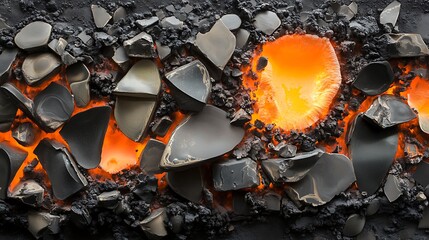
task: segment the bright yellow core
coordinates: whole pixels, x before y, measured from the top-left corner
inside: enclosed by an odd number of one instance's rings
[[[247,75],[243,78],[245,86],[251,89],[253,94],[252,98],[256,100],[255,111],[253,115],[253,120],[258,119],[266,123],[272,123],[285,130],[291,130],[295,129],[302,130],[325,118],[329,112],[330,106],[340,87],[341,79],[340,66],[333,47],[328,39],[310,35],[287,35],[262,45],[262,51],[257,50],[251,64],[252,69],[257,75],[256,81]],[[268,58],[268,64],[262,71],[258,72],[256,67],[260,57]]]

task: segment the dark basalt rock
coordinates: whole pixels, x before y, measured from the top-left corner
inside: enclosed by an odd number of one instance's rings
[[[37,239],[38,239],[45,235],[46,234],[55,234],[59,233],[60,229],[60,216],[52,215],[48,213],[44,212],[30,212],[28,215],[28,229],[31,234]]]
[[[179,109],[187,111],[195,111],[197,112],[202,110],[207,102],[211,91],[211,85],[209,73],[205,66],[198,60],[192,62],[182,66],[170,72],[165,75],[167,82],[171,88],[171,93],[175,99],[179,108]]]
[[[192,168],[185,170],[180,171],[168,172],[166,175],[167,182],[170,188],[176,193],[182,197],[190,201],[195,202],[199,202],[201,199],[203,191],[203,182],[200,169],[198,168]]]
[[[235,14],[225,14],[227,15],[223,15],[220,20],[224,23],[227,28],[232,31],[236,30],[240,27],[241,23],[241,20],[239,16]]]
[[[47,46],[51,33],[52,29],[51,25],[47,23],[39,21],[34,22],[30,23],[20,30],[15,36],[14,41],[17,46],[21,49],[29,51],[39,49]]]
[[[0,55],[0,83],[2,83],[6,81],[10,78],[12,72],[11,69],[12,64],[15,60],[18,53],[18,50],[16,49],[4,49]]]
[[[158,57],[152,37],[148,34],[144,32],[141,32],[141,33],[132,38],[128,40],[124,41],[123,45],[128,55],[128,56],[133,57],[150,58],[154,58]]]
[[[26,158],[28,153],[22,150],[13,147],[7,142],[2,142],[0,145],[0,185],[0,199],[5,199],[7,195],[8,188],[16,173]]]
[[[74,99],[78,107],[83,107],[87,106],[90,100],[90,91],[89,87],[90,73],[86,65],[81,62],[78,62],[66,68],[66,78],[70,85],[70,87],[74,96]]]
[[[34,151],[47,174],[51,184],[54,196],[60,200],[64,200],[80,190],[88,184],[86,179],[79,170],[75,162],[65,146],[55,140],[51,140],[44,138],[37,146]]]
[[[387,177],[385,184],[383,189],[385,194],[389,201],[389,202],[393,202],[399,198],[402,194],[402,189],[401,191],[399,180],[397,176],[390,174]]]
[[[281,25],[281,21],[277,15],[277,14],[271,11],[266,11],[259,13],[255,16],[253,26],[258,30],[268,35],[269,35],[273,34],[276,29]]]
[[[347,218],[343,231],[344,236],[351,237],[353,237],[361,233],[365,225],[366,220],[364,216],[357,214],[353,214]]]
[[[257,71],[261,71],[266,67],[268,63],[268,59],[266,57],[262,56],[258,59],[258,60],[256,68]]]
[[[350,156],[352,160],[357,179],[357,184],[360,191],[364,191],[371,195],[375,193],[382,183],[394,159],[398,145],[398,131],[395,127],[385,129],[372,125],[360,115],[357,117],[355,126],[351,136],[349,147]]]
[[[417,166],[417,168],[413,175],[413,177],[417,183],[421,184],[424,188],[425,187],[429,184],[429,178],[427,177],[429,173],[429,163],[422,161]]]
[[[226,112],[216,107],[207,104],[202,111],[197,114],[191,115],[184,119],[174,130],[165,150],[160,164],[161,168],[167,169],[175,169],[201,163],[222,155],[232,150],[242,139],[244,135],[244,130],[240,128],[232,126],[226,116]]]
[[[104,192],[100,194],[97,196],[98,206],[103,207],[109,209],[114,209],[118,206],[121,194],[118,190],[113,190],[115,191]]]
[[[111,112],[111,108],[108,106],[103,106],[101,107],[95,107],[79,113],[73,116],[63,127],[60,132],[60,134],[67,143],[73,156],[75,157],[77,163],[85,169],[97,168],[101,160],[101,155],[104,138],[107,130]]]
[[[164,137],[167,133],[173,122],[168,116],[164,116],[156,122],[155,123],[152,127],[151,130],[155,135],[162,137]]]
[[[404,103],[400,98],[392,95],[383,95],[375,99],[370,107],[364,114],[364,116],[382,128],[386,128],[394,126],[403,123],[407,122],[417,117],[417,116],[408,104]]]
[[[44,192],[44,191],[43,187],[39,185],[36,181],[32,180],[27,180],[19,183],[13,190],[8,197],[20,200],[22,202],[27,205],[35,207],[40,206],[43,200]]]
[[[230,122],[232,125],[238,126],[242,126],[246,123],[250,121],[252,119],[251,115],[247,113],[244,109],[240,108],[238,111],[233,114],[232,119]]]
[[[323,153],[319,160],[301,180],[291,184],[287,192],[291,198],[297,201],[299,200],[312,205],[315,206],[323,205],[331,200],[337,195],[348,188],[356,179],[353,168],[352,162],[345,155],[339,154],[333,154]]]
[[[11,100],[4,91],[0,91],[0,132],[5,132],[9,131],[14,120],[17,112],[18,108]]]
[[[289,158],[273,159],[263,160],[261,165],[264,171],[273,183],[297,182],[302,179],[319,160],[323,153],[323,150],[317,149],[307,153],[298,153],[295,157]]]
[[[386,34],[387,42],[388,43],[387,48],[387,53],[390,58],[411,57],[425,56],[429,55],[429,50],[426,44],[422,38],[420,34],[402,33],[398,33],[396,34]]]
[[[223,191],[236,190],[246,188],[250,188],[255,187],[259,185],[259,178],[257,164],[256,162],[249,158],[239,160],[233,159],[223,162],[217,163],[212,166],[214,188],[218,191]]]
[[[195,42],[195,46],[204,54],[207,59],[220,69],[223,70],[225,66],[231,57],[235,49],[236,45],[236,38],[224,24],[222,21],[217,21],[211,29],[210,31],[204,34],[200,33],[197,34]]]
[[[270,211],[280,211],[281,209],[282,196],[274,192],[267,192],[263,197],[263,199],[265,203],[266,209]]]
[[[19,124],[17,127],[12,130],[12,136],[17,142],[23,146],[29,146],[33,144],[34,143],[37,132],[37,131],[30,122],[26,122]]]
[[[26,57],[22,65],[22,72],[25,80],[30,86],[39,84],[46,80],[50,78],[59,72],[61,65],[61,60],[55,55],[51,53],[36,53]]]
[[[167,236],[168,233],[164,223],[168,221],[168,218],[166,212],[164,208],[160,208],[155,210],[149,216],[139,223],[146,236],[149,240],[157,240],[161,239],[166,236]]]
[[[159,167],[160,162],[165,148],[165,144],[163,142],[150,138],[140,156],[140,167],[145,174],[151,175],[161,173],[162,171]]]
[[[385,61],[379,62],[374,62],[367,65],[358,73],[357,79],[353,82],[353,86],[360,90],[364,93],[371,96],[380,94],[387,90],[392,83],[394,78],[393,73],[392,67],[391,67],[389,62]]]
[[[140,179],[139,180],[139,181],[132,190],[132,192],[142,200],[148,203],[152,202],[153,198],[157,195],[158,185],[158,179],[154,176],[147,175]]]
[[[381,12],[380,17],[380,24],[385,25],[389,25],[393,28],[395,26],[399,16],[401,5],[402,4],[397,1],[394,1],[391,3]]]
[[[91,5],[91,9],[93,18],[94,18],[94,22],[97,28],[101,28],[105,27],[112,17],[105,9],[97,5]]]

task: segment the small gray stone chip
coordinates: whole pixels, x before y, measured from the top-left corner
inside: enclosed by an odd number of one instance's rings
[[[8,197],[20,200],[22,202],[27,205],[35,207],[40,206],[43,200],[44,192],[44,191],[43,187],[39,185],[36,181],[32,180],[27,180],[20,182],[13,190]]]
[[[36,137],[36,130],[30,122],[26,122],[19,124],[17,127],[12,130],[12,136],[17,142],[23,146],[29,146],[33,144]]]
[[[162,44],[158,41],[154,42],[156,43],[156,47],[158,54],[159,58],[162,60],[166,58],[171,54],[171,50],[170,47],[161,45]]]
[[[362,68],[353,84],[354,87],[360,90],[367,95],[374,96],[382,93],[386,91],[390,86],[393,82],[394,76],[392,68],[389,62],[385,61],[378,62],[374,62],[370,63],[363,68]]]
[[[91,5],[92,17],[93,15],[94,22],[97,28],[101,28],[105,27],[112,17],[105,9],[97,5]]]
[[[156,51],[155,48],[154,42],[151,36],[145,32],[141,32],[141,33],[132,38],[128,40],[124,41],[123,45],[128,55],[128,56],[132,57],[151,58],[155,58],[158,56]]]
[[[224,162],[218,163],[213,165],[213,178],[214,188],[218,191],[223,191],[236,190],[246,188],[250,188],[258,186],[260,182],[257,167],[257,163],[249,158],[239,160],[233,159]]]
[[[166,236],[167,236],[168,233],[165,224],[168,220],[168,218],[166,212],[164,208],[160,208],[151,212],[151,214],[142,221],[141,220],[140,225],[145,234],[149,240],[157,240],[161,239]]]
[[[98,205],[105,208],[109,209],[113,209],[117,207],[120,199],[121,193],[117,190],[113,190],[115,191],[104,192],[98,195],[97,197]]]
[[[4,49],[2,53],[0,55],[0,83],[2,83],[8,80],[12,73],[12,71],[11,67],[16,58],[18,51],[17,49]]]
[[[122,19],[126,17],[127,15],[126,9],[122,6],[115,10],[115,11],[113,15],[113,21],[116,22],[117,22]]]
[[[239,29],[235,35],[236,37],[236,46],[239,50],[240,49],[244,48],[247,44],[250,34],[250,32],[244,29]]]
[[[160,23],[163,28],[180,29],[182,29],[184,25],[184,22],[180,20],[174,16],[169,16],[171,17],[167,17],[161,20],[161,23]]]
[[[387,42],[388,43],[387,48],[387,53],[390,58],[410,57],[425,56],[429,55],[429,50],[426,44],[422,38],[420,34],[402,33],[398,33],[396,34],[386,34]]]
[[[152,132],[158,136],[163,137],[166,135],[170,127],[173,122],[168,116],[164,116],[156,122],[155,123],[151,128]]]
[[[227,15],[223,15],[220,20],[224,23],[227,28],[232,31],[236,30],[241,26],[241,22],[242,22],[239,16],[235,14],[225,14]]]
[[[147,143],[145,147],[140,156],[140,167],[145,174],[151,175],[160,173],[163,171],[159,168],[159,164],[161,160],[163,152],[165,148],[165,144],[162,142],[158,140],[151,138]]]
[[[266,34],[269,35],[273,34],[276,29],[281,25],[281,22],[277,14],[271,11],[265,11],[256,15],[254,19],[254,25],[257,30],[261,31]]]
[[[15,36],[14,40],[16,45],[21,49],[29,51],[39,49],[43,47],[47,46],[51,33],[52,29],[51,25],[47,23],[39,21],[35,21],[27,25],[18,32]]]
[[[41,238],[45,233],[54,234],[55,234],[59,233],[60,229],[60,216],[52,215],[48,213],[44,212],[30,212],[28,215],[28,229],[31,234],[37,239]]]
[[[385,194],[389,201],[389,202],[393,202],[399,198],[402,194],[402,189],[401,191],[399,180],[397,176],[390,174],[389,174],[387,178],[383,189]]]
[[[381,12],[380,17],[380,24],[384,25],[389,24],[393,27],[396,25],[399,15],[401,6],[401,3],[396,0],[391,3]]]
[[[357,214],[352,214],[347,219],[343,229],[343,234],[348,237],[353,237],[361,233],[365,225],[366,220],[364,216]]]

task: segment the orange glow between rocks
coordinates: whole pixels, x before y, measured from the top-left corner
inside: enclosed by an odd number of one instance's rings
[[[337,93],[341,83],[340,66],[334,49],[328,39],[310,35],[286,35],[274,41],[264,44],[261,51],[255,52],[251,66],[243,70],[248,73],[250,69],[257,74],[257,80],[252,79],[250,75],[244,75],[243,84],[252,91],[252,99],[256,100],[255,111],[253,115],[253,120],[258,119],[266,123],[272,123],[285,130],[304,129],[325,118],[329,112],[331,104]],[[268,58],[268,64],[262,72],[257,72],[256,67],[260,56]]]

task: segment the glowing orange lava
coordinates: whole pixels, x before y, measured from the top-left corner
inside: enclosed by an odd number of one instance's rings
[[[333,47],[328,39],[310,35],[286,35],[272,42],[268,42],[262,46],[262,51],[256,51],[251,66],[252,70],[257,74],[257,80],[253,80],[250,75],[246,75],[243,80],[244,85],[252,90],[252,98],[256,101],[255,112],[253,119],[258,119],[266,123],[274,123],[283,130],[304,129],[312,125],[327,116],[332,102],[337,93],[341,83],[341,76],[339,63]],[[258,59],[262,56],[268,59],[268,63],[264,70],[257,72],[256,68]]]
[[[421,126],[425,125],[428,126],[429,116],[429,80],[421,78],[420,76],[417,76],[412,82],[410,86],[410,90],[408,92],[408,101],[409,105],[417,110],[419,115],[419,119]],[[426,123],[423,122],[426,121]]]

